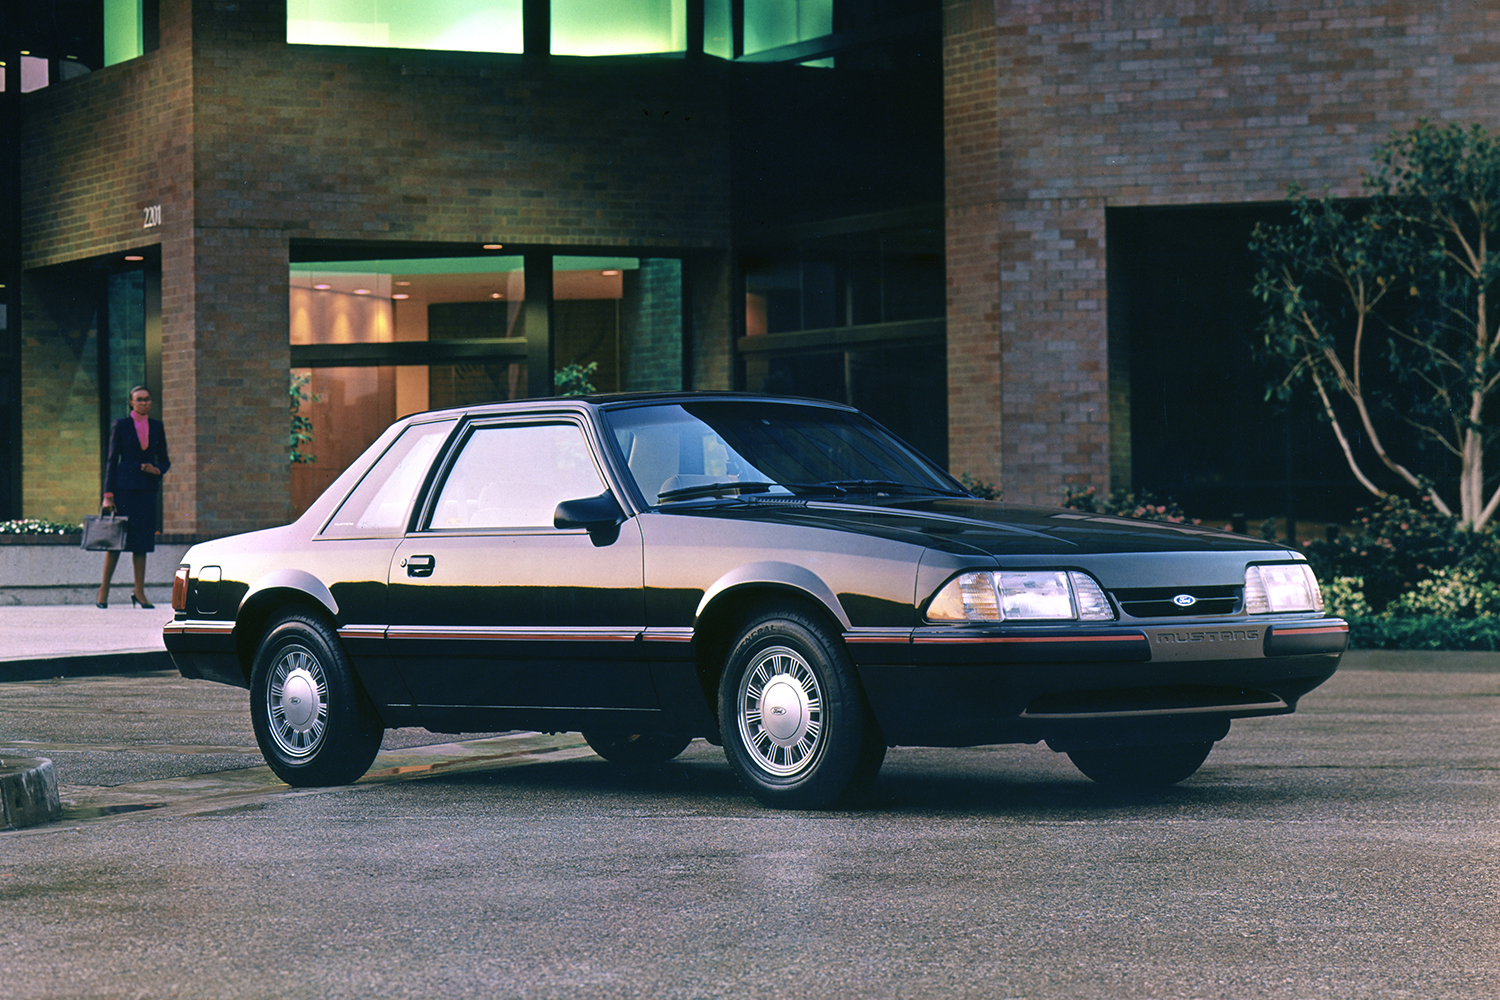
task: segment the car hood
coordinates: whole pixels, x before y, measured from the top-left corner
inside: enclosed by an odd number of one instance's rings
[[[828,502],[754,497],[699,505],[661,508],[664,513],[793,524],[874,535],[961,554],[1020,555],[1071,555],[1156,552],[1232,552],[1257,551],[1294,556],[1293,551],[1281,544],[1193,524],[1132,519],[1059,508],[1037,507],[961,498],[849,498]]]

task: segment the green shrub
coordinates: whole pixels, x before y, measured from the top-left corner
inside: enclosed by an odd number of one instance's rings
[[[992,500],[1001,500],[1001,489],[995,484],[976,479],[968,472],[964,472],[959,477],[961,484],[978,498]]]
[[[40,519],[19,519],[15,520],[0,521],[0,534],[11,535],[58,535],[77,534],[81,532],[81,525]]]
[[[1358,577],[1342,576],[1321,584],[1327,612],[1331,615],[1351,620],[1358,618],[1372,617],[1373,613],[1364,594],[1364,581]]]
[[[1437,616],[1457,620],[1471,620],[1500,613],[1500,586],[1471,566],[1439,568],[1428,579],[1420,580],[1413,589],[1398,596],[1387,605],[1386,614],[1391,617]]]
[[[1113,490],[1105,497],[1100,497],[1094,487],[1080,488],[1069,486],[1064,488],[1061,506],[1079,511],[1176,523],[1185,523],[1190,521],[1173,500],[1158,498],[1146,491],[1135,492],[1122,489]],[[1190,523],[1200,523],[1194,518]]]
[[[1500,568],[1500,541],[1493,532],[1460,530],[1456,519],[1440,513],[1428,503],[1415,504],[1398,497],[1389,497],[1377,504],[1360,510],[1351,532],[1329,541],[1314,541],[1307,546],[1306,554],[1326,592],[1341,578],[1362,580],[1362,593],[1371,612],[1379,614],[1440,571],[1462,569],[1471,573],[1474,580],[1495,579]]]
[[[1434,615],[1423,615],[1411,617],[1377,616],[1349,619],[1351,648],[1360,649],[1500,651],[1500,621],[1493,617],[1469,619],[1452,619]]]
[[[592,380],[598,369],[598,362],[590,362],[586,365],[572,363],[554,371],[554,385],[558,395],[567,396],[590,395],[597,391]]]

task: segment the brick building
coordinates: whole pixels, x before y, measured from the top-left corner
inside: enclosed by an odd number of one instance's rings
[[[77,518],[95,502],[102,431],[137,381],[155,389],[174,455],[164,499],[166,531],[203,536],[280,522],[394,416],[419,408],[551,391],[556,368],[591,364],[598,389],[751,388],[850,399],[961,472],[1002,486],[1009,500],[1052,501],[1065,485],[1149,487],[1205,515],[1336,517],[1358,499],[1305,414],[1268,408],[1251,355],[1255,320],[1245,243],[1254,221],[1274,218],[1288,181],[1353,197],[1376,142],[1422,118],[1492,121],[1500,84],[1500,15],[1473,2],[1339,2],[1303,11],[1268,2],[911,0],[383,0],[355,6],[323,0],[105,0],[48,0],[5,15],[4,121],[3,390],[11,425],[0,464],[0,515]],[[314,465],[288,463],[288,372],[307,380],[301,412],[313,418]]]

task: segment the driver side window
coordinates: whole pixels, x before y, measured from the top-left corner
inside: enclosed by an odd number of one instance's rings
[[[560,502],[599,495],[606,489],[580,427],[571,424],[503,425],[476,428],[469,434],[449,471],[433,509],[429,530],[461,530],[507,528],[552,528],[554,510]]]

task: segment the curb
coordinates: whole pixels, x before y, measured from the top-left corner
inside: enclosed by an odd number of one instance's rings
[[[48,823],[61,817],[62,809],[57,785],[51,759],[9,757],[0,760],[0,829],[16,829]]]
[[[82,677],[172,671],[176,669],[169,653],[164,650],[146,650],[142,651],[121,651],[93,654],[81,654],[9,660],[0,660],[0,682],[46,680],[65,677]]]

